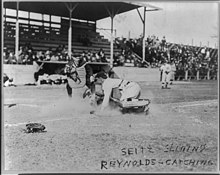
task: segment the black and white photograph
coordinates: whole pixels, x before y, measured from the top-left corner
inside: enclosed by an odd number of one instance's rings
[[[2,162],[3,174],[38,173],[170,173],[219,173],[219,105],[218,101],[219,59],[219,33],[220,3],[216,1],[134,1],[48,0],[2,0],[2,70]]]

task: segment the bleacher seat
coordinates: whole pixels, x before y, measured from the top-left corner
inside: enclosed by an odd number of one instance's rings
[[[61,21],[61,28],[50,27],[34,25],[23,24],[19,24],[19,33],[20,31],[19,40],[19,46],[23,46],[27,43],[31,43],[31,45],[35,51],[45,51],[50,48],[53,52],[60,45],[66,45],[68,48],[68,25],[64,25],[66,21]],[[110,42],[93,29],[95,29],[95,24],[86,23],[78,22],[73,22],[72,43],[72,49],[74,50],[74,54],[80,54],[84,51],[88,51],[89,50],[97,52],[102,48],[108,58],[110,55]],[[5,26],[4,33],[4,47],[11,50],[15,50],[15,23],[11,22],[6,22],[4,26]],[[84,35],[86,34],[92,43],[91,47],[84,46],[78,39],[79,35]],[[115,52],[120,51],[114,46]]]

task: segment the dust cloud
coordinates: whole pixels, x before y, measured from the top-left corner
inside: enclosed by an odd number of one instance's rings
[[[75,90],[72,95],[72,97],[64,96],[63,96],[58,99],[52,101],[51,100],[49,104],[42,106],[41,111],[41,116],[67,116],[77,114],[75,115],[84,114],[89,114],[92,109],[92,108],[89,103],[89,99],[87,98],[83,99],[82,96],[82,92],[80,92],[77,90]]]

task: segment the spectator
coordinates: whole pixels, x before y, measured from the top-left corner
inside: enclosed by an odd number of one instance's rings
[[[8,64],[17,64],[17,59],[16,59],[14,51],[10,51],[9,53],[8,60]]]
[[[39,62],[40,61],[44,60],[44,55],[42,51],[38,51],[36,54],[36,58]]]
[[[50,48],[48,48],[48,49],[45,53],[45,59],[43,60],[47,61],[50,61],[51,60],[52,52]]]
[[[4,48],[3,55],[3,60],[4,64],[8,64],[8,54],[7,49]]]
[[[99,53],[98,54],[99,58],[100,56],[100,61],[103,62],[107,62],[105,54],[103,50],[104,49],[100,49]]]
[[[22,46],[21,45],[18,53],[18,64],[22,64],[23,60],[25,55],[24,50]]]
[[[59,59],[60,58],[56,55],[52,55],[50,60],[53,61],[58,61]]]
[[[65,45],[62,46],[61,57],[61,61],[66,61],[66,58],[68,54],[68,50],[67,50]]]
[[[78,67],[80,67],[84,65],[87,61],[87,59],[85,51],[83,51],[83,52],[79,58]]]
[[[164,35],[163,38],[161,41],[161,48],[164,52],[166,45],[166,39]]]
[[[92,55],[91,60],[93,62],[97,62],[97,57],[95,51]]]
[[[99,53],[96,52],[96,58],[97,62],[101,62],[101,58],[99,54]]]
[[[171,62],[171,66],[170,79],[170,84],[173,84],[174,79],[175,80],[176,66],[174,61],[172,58]]]
[[[206,52],[205,59],[208,61],[210,61],[210,49],[207,49]]]
[[[91,50],[89,50],[86,55],[88,62],[91,62],[92,60],[92,55]]]

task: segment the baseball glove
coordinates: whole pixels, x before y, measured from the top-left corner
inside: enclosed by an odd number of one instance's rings
[[[30,124],[26,124],[26,131],[27,133],[42,132],[44,131],[46,127],[43,125],[39,123],[28,123]]]

